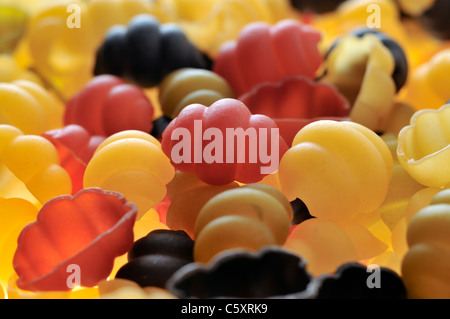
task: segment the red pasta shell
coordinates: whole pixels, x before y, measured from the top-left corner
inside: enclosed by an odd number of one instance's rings
[[[267,82],[276,82],[285,77],[293,75],[303,75],[309,78],[314,78],[323,61],[323,56],[318,47],[321,37],[320,32],[312,27],[295,20],[287,19],[279,22],[274,26],[261,22],[254,22],[249,24],[242,29],[237,41],[227,42],[221,47],[212,70],[226,79],[237,96],[244,94],[259,84]]]
[[[238,98],[245,104],[253,114],[263,114],[273,119],[276,123],[280,130],[280,134],[285,140],[290,145],[297,132],[306,125],[312,122],[325,119],[341,121],[348,120],[350,110],[350,106],[346,98],[341,95],[336,88],[328,84],[314,81],[306,77],[295,75],[283,79],[275,83],[263,83],[257,86],[247,93]]]
[[[68,172],[71,177],[72,183],[72,194],[74,194],[83,188],[83,177],[86,166],[92,157],[97,147],[104,141],[105,137],[101,136],[93,136],[85,129],[81,125],[72,124],[61,128],[45,132],[42,136],[48,139],[55,147],[59,155],[61,166]]]
[[[13,265],[18,277],[17,286],[22,289],[32,291],[67,291],[73,288],[68,285],[68,278],[71,274],[68,270],[70,265],[77,265],[80,270],[80,286],[93,287],[101,280],[106,279],[113,269],[114,259],[128,251],[132,246],[134,238],[133,228],[137,213],[137,208],[134,203],[127,202],[123,195],[119,193],[102,190],[98,188],[85,188],[73,196],[67,195],[57,197],[47,202],[38,213],[37,220],[24,228],[18,238],[18,246],[13,259]]]
[[[120,78],[112,75],[105,74],[94,77],[83,89],[72,97],[67,103],[64,115],[64,125],[77,124],[82,126],[93,135],[108,136],[124,130],[138,130],[146,132],[150,132],[153,127],[153,118],[154,112],[153,105],[142,89],[133,84],[129,84]]]

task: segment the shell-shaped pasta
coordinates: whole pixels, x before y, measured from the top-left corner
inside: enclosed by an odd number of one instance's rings
[[[138,207],[138,219],[142,216],[151,208],[165,197],[166,193],[166,184],[174,177],[174,169],[169,160],[162,151],[158,140],[147,133],[140,131],[129,130],[120,132],[112,135],[105,140],[100,144],[86,168],[83,183],[84,187],[99,187],[106,190],[115,191],[124,194],[128,201],[135,203]]]
[[[72,190],[72,182],[70,176],[67,172],[61,165],[57,150],[52,143],[45,138],[37,135],[26,135],[16,127],[8,125],[0,125],[0,157],[2,162],[17,178],[21,180],[38,201],[43,204],[54,197],[61,195],[71,194]]]
[[[337,87],[340,93],[344,95],[349,101],[351,106],[350,119],[375,131],[383,131],[384,127],[382,125],[390,115],[394,103],[394,99],[396,92],[396,85],[392,76],[395,69],[395,60],[388,48],[384,46],[381,39],[375,34],[367,33],[360,37],[356,35],[349,35],[341,39],[334,48],[330,51],[326,60],[326,74],[320,81],[331,84]]]
[[[442,187],[450,183],[450,167],[448,164],[450,160],[450,133],[449,129],[450,121],[450,104],[442,106],[439,110],[421,110],[416,112],[412,117],[409,125],[404,128],[399,132],[397,153],[398,159],[401,164],[416,181],[426,186],[433,187]]]
[[[239,98],[249,109],[254,114],[263,114],[274,119],[286,118],[307,119],[313,119],[325,117],[344,117],[348,116],[350,109],[348,102],[333,86],[324,83],[316,82],[304,76],[290,76],[283,79],[276,83],[264,83],[254,88],[253,90]]]
[[[278,128],[273,120],[266,116],[258,114],[253,115],[243,103],[235,99],[228,98],[219,100],[208,107],[200,104],[192,104],[183,109],[177,118],[170,122],[162,136],[162,148],[164,152],[170,159],[175,168],[184,172],[195,173],[202,181],[215,186],[225,185],[236,181],[244,183],[255,183],[260,181],[266,176],[275,172],[278,167],[279,160],[287,149],[286,143],[279,133]],[[271,154],[269,159],[267,151],[270,147]],[[213,140],[209,144],[208,140]]]
[[[266,82],[276,82],[285,77],[292,75],[303,75],[313,80],[322,63],[323,59],[318,47],[321,37],[318,30],[294,20],[286,19],[272,26],[267,23],[259,22],[250,23],[242,29],[237,40],[225,43],[222,47],[214,63],[213,70],[227,80],[237,97],[251,90],[254,86]]]
[[[391,75],[395,83],[396,91],[399,92],[404,86],[407,81],[409,70],[409,63],[408,58],[404,49],[402,45],[397,41],[389,36],[385,33],[378,30],[365,27],[355,28],[350,34],[359,38],[362,38],[370,34],[376,37],[382,44],[385,48],[389,50],[394,60],[395,66],[393,71]],[[340,43],[339,37],[333,45],[332,45],[328,54]]]
[[[195,174],[177,171],[174,177],[167,186],[167,195],[170,201],[166,214],[166,224],[171,229],[182,230],[186,232],[191,238],[195,238],[195,222],[201,209],[211,198],[220,193],[227,190],[239,187],[239,185],[235,182],[221,186],[216,186],[210,185],[199,180]]]
[[[172,71],[187,67],[207,69],[210,62],[206,55],[199,51],[187,37],[184,32],[178,25],[171,23],[161,24],[155,16],[146,14],[141,14],[134,17],[127,26],[115,26],[110,29],[97,52],[94,74],[112,74],[125,78],[143,87],[153,87],[159,85],[163,78]]]
[[[59,196],[46,203],[39,212],[36,221],[27,225],[21,232],[17,240],[18,244],[13,260],[13,266],[18,276],[17,285],[21,289],[33,291],[67,291],[74,288],[69,284],[68,275],[77,268],[79,272],[79,285],[87,287],[93,287],[101,280],[106,279],[113,267],[114,258],[121,255],[130,249],[133,243],[133,226],[136,218],[137,210],[135,205],[126,201],[122,194],[93,188],[83,190],[72,196]]]
[[[228,251],[223,253],[210,263],[206,264],[198,263],[193,263],[184,267],[175,273],[168,282],[167,289],[176,296],[183,299],[198,298],[252,298],[301,299],[310,297],[310,289],[314,277],[305,270],[305,261],[299,256],[281,247],[271,246],[255,252],[249,251]],[[203,286],[204,282],[211,283]],[[252,287],[251,290],[244,287]]]
[[[0,124],[6,124],[14,126],[18,128],[26,134],[32,134],[39,135],[48,130],[57,128],[62,126],[63,104],[37,83],[27,80],[17,80],[10,83],[0,83],[0,99],[2,102],[0,106]]]
[[[42,136],[49,140],[55,147],[58,153],[62,167],[70,174],[72,182],[72,194],[74,194],[83,188],[83,177],[86,166],[92,157],[96,149],[105,138],[104,136],[92,136],[83,126],[72,124],[62,128],[48,131],[42,134]]]
[[[436,194],[431,201],[430,205],[417,212],[410,220],[407,227],[407,240],[409,248],[402,261],[402,275],[408,293],[408,297],[414,299],[419,298],[446,299],[450,298],[450,276],[447,270],[450,265],[450,239],[448,230],[450,226],[450,189],[445,189]]]
[[[129,84],[118,77],[110,75],[101,75],[94,78],[79,92],[70,99],[67,103],[64,115],[64,125],[75,124],[83,126],[87,131],[93,135],[108,136],[121,131],[130,130],[140,130],[144,132],[150,132],[154,126],[152,124],[154,112],[153,105],[142,89],[134,85]]]
[[[215,73],[208,70],[188,68],[184,68],[173,72],[164,78],[159,88],[159,99],[163,114],[173,119],[178,116],[182,109],[188,105],[197,103],[208,106],[221,99],[226,98],[233,98],[234,94],[227,82],[222,77]]]
[[[128,252],[128,262],[119,269],[116,274],[115,279],[121,278],[131,280],[137,283],[142,287],[155,287],[164,288],[168,279],[179,269],[185,265],[193,262],[193,252],[194,242],[184,231],[160,229],[151,231],[144,237],[136,241]]]
[[[343,96],[332,86],[324,83],[315,82],[307,77],[295,75],[284,78],[276,83],[263,83],[258,85],[249,92],[238,98],[245,104],[253,114],[262,114],[271,117],[277,124],[280,130],[280,135],[284,138],[288,145],[292,144],[293,139],[298,131],[306,125],[312,122],[325,119],[341,121],[349,119],[350,107],[347,99]]]
[[[252,250],[261,248],[266,245],[283,245],[288,235],[293,213],[291,205],[282,193],[271,186],[260,184],[249,184],[241,187],[224,191],[211,198],[202,208],[195,221],[195,233],[194,260],[204,262],[208,262],[216,255],[226,250],[239,248]],[[249,235],[256,236],[249,241]],[[249,231],[245,231],[247,226]]]
[[[312,216],[336,220],[345,220],[353,218],[357,215],[371,212],[380,206],[386,196],[393,169],[393,160],[388,148],[382,139],[372,131],[358,123],[323,120],[311,123],[298,132],[293,142],[293,146],[285,154],[280,162],[279,175],[282,190],[289,200],[300,199],[305,203]]]
[[[405,101],[414,106],[416,110],[425,109],[438,109],[450,99],[448,84],[450,80],[450,49],[443,49],[434,55],[426,62],[417,67],[411,75],[404,97]]]

